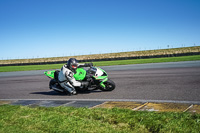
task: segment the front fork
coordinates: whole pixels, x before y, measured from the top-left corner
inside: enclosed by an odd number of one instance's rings
[[[105,84],[103,83],[105,82],[109,79],[107,78],[105,78],[100,84],[100,85],[102,88],[106,88]]]

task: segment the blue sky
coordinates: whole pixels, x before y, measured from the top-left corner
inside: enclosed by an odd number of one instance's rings
[[[68,56],[73,55],[95,54],[128,51],[133,51],[154,49],[171,47],[194,46],[200,46],[200,0],[0,0],[0,43],[1,49],[0,56],[0,60],[5,59],[37,58],[46,57]]]

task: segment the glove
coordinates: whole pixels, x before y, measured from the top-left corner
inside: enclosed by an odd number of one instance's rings
[[[85,66],[88,67],[92,67],[93,65],[93,63],[85,63]]]

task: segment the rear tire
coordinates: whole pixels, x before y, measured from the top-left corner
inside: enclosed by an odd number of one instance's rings
[[[49,83],[49,88],[52,89],[52,86],[59,84],[58,83],[55,79],[51,79]]]
[[[111,91],[115,89],[115,84],[112,80],[108,79],[105,83],[104,81],[105,88],[100,87],[100,90],[105,91]]]

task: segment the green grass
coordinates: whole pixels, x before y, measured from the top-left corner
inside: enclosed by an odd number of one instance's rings
[[[170,57],[158,58],[142,59],[136,59],[124,60],[112,61],[108,61],[94,62],[95,65],[100,66],[104,66],[117,65],[121,65],[136,64],[154,63],[170,62],[188,61],[200,60],[200,55],[196,55],[192,56],[188,56],[174,57]]]
[[[92,109],[84,108],[62,107],[35,107],[33,108],[25,106],[1,105],[0,108],[0,133],[32,133],[51,132],[66,133],[70,132],[75,133],[75,132],[80,133],[114,133],[118,132],[129,133],[136,133],[141,132],[146,133],[151,132],[158,133],[156,132],[177,133],[196,133],[200,131],[200,114],[182,113],[169,112],[165,113],[152,112],[132,111],[133,110],[115,108],[111,109],[104,109],[100,108]]]
[[[170,62],[187,61],[189,61],[200,60],[200,55],[193,55],[195,56],[190,56],[172,57],[158,58],[142,59],[138,59],[122,60],[110,61],[106,61],[92,62],[97,66],[104,66],[121,65],[136,64],[153,63]],[[52,64],[50,65],[36,65],[18,66],[4,66],[0,67],[0,72],[4,72],[21,71],[40,70],[58,69],[59,69],[64,65],[62,64]]]
[[[4,66],[0,67],[0,72],[8,72],[19,71],[23,71],[38,70],[42,70],[55,69],[59,69],[64,65],[62,64],[52,64],[50,65],[32,65],[18,66]]]

